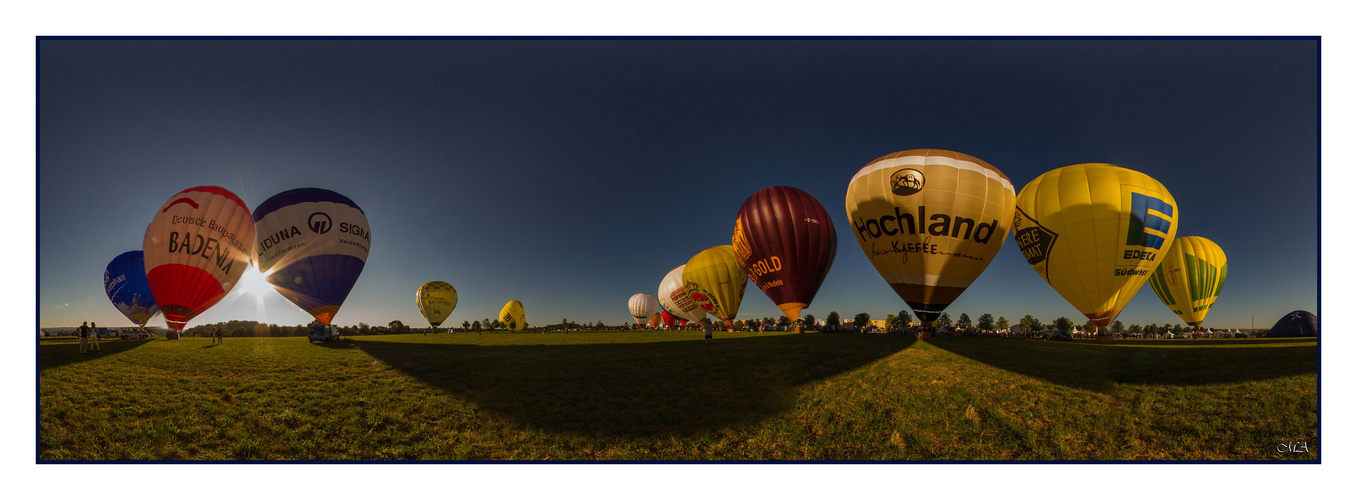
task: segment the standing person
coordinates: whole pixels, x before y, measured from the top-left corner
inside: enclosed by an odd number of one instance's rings
[[[704,334],[704,344],[709,344],[713,341],[712,332],[713,328],[711,322],[704,318],[702,323],[702,327]]]
[[[223,336],[222,331],[220,327],[215,327],[212,332],[212,344],[217,345],[221,343]]]
[[[90,334],[92,338],[91,351],[99,351],[100,349],[98,331],[96,323],[90,321]]]
[[[77,330],[80,345],[79,352],[82,354],[86,354],[88,350],[87,347],[87,337],[89,329],[87,322],[82,322],[82,325]]]

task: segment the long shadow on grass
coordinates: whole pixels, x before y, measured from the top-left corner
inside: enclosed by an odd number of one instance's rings
[[[151,341],[150,339],[140,340],[123,340],[105,340],[100,342],[100,351],[89,351],[93,354],[80,354],[79,349],[79,342],[75,340],[68,342],[41,342],[39,348],[39,369],[44,370],[74,363],[88,361],[134,349]]]
[[[541,428],[587,435],[636,436],[682,435],[713,430],[771,416],[792,408],[796,386],[862,366],[909,347],[914,340],[898,337],[807,334],[724,339],[707,346],[699,340],[649,343],[527,346],[479,346],[436,344],[408,344],[374,341],[358,341],[358,347],[384,363],[450,393],[467,398],[486,410],[520,423]]]
[[[1317,372],[1317,351],[1315,346],[1268,346],[1269,341],[1253,342],[1245,339],[1210,341],[1199,340],[1137,341],[1102,344],[1086,341],[1062,342],[1001,338],[940,337],[927,342],[948,351],[1002,369],[1067,386],[1106,392],[1116,383],[1185,386],[1263,380]]]

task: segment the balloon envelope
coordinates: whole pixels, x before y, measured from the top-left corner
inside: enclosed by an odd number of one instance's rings
[[[1221,248],[1209,239],[1196,236],[1175,237],[1168,251],[1161,257],[1161,262],[1149,279],[1149,284],[1161,301],[1187,324],[1200,328],[1204,319],[1215,302],[1223,286],[1227,272],[1226,256]]]
[[[660,315],[662,320],[667,327],[672,327],[676,320],[674,316],[667,311],[663,311]]]
[[[416,292],[416,299],[417,307],[432,327],[438,328],[447,318],[456,307],[458,300],[457,292],[450,284],[440,281],[434,281],[423,284]]]
[[[923,322],[933,321],[985,270],[1003,245],[1014,214],[1014,191],[1011,182],[1002,172],[980,159],[957,152],[938,149],[915,149],[886,155],[867,164],[850,181],[845,200],[850,226],[862,250],[880,274]]]
[[[658,298],[661,305],[672,314],[685,321],[699,321],[706,317],[706,312],[693,300],[685,289],[683,278],[683,274],[686,264],[677,267],[666,274],[658,289]]]
[[[821,204],[808,193],[792,187],[777,186],[762,189],[750,196],[739,209],[732,239],[735,254],[743,271],[789,318],[798,318],[801,310],[807,307],[818,291],[835,258],[837,246],[837,236],[830,217]]]
[[[259,238],[256,250],[258,268],[279,293],[324,324],[329,324],[356,282],[364,266],[370,247],[370,233],[367,219],[363,211],[348,198],[332,191],[316,188],[299,188],[276,194],[259,205],[254,212],[255,229]]]
[[[1016,243],[1031,266],[1047,283],[1096,325],[1104,328],[1118,315],[1162,260],[1162,255],[1171,245],[1176,234],[1178,215],[1174,198],[1161,183],[1140,172],[1108,164],[1080,164],[1059,168],[1045,173],[1030,182],[1018,195],[1013,229]]]
[[[148,283],[144,265],[143,250],[125,252],[115,257],[108,265],[104,274],[104,285],[107,296],[117,309],[133,323],[144,328],[148,321],[160,312]]]
[[[628,303],[628,311],[638,324],[644,324],[655,314],[659,307],[658,299],[653,295],[642,293],[637,293],[630,297]]]
[[[1307,311],[1298,310],[1287,314],[1277,321],[1268,332],[1267,337],[1318,337],[1318,325],[1317,316]]]
[[[515,331],[519,331],[524,329],[526,325],[525,313],[523,305],[519,300],[512,300],[503,307],[499,315],[499,320],[505,328]]]
[[[143,244],[143,254],[149,286],[170,329],[181,332],[188,321],[217,303],[232,289],[248,266],[255,238],[255,228],[249,210],[241,199],[229,190],[215,186],[197,186],[176,193],[159,208],[147,228]]]
[[[748,279],[735,256],[732,245],[722,245],[707,249],[697,254],[686,263],[683,272],[685,290],[693,301],[703,310],[722,320],[729,325],[737,314]]]
[[[658,312],[649,319],[648,325],[653,328],[658,327],[662,320],[661,316]]]

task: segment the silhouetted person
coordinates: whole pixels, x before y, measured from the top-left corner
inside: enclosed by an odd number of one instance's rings
[[[99,351],[100,349],[97,325],[91,321],[89,330],[92,337],[92,341],[91,348],[94,351]]]
[[[87,338],[89,330],[87,322],[82,322],[82,325],[77,330],[80,346],[79,351],[82,355],[88,353],[87,342]]]
[[[712,333],[713,329],[712,325],[710,321],[705,318],[702,322],[702,327],[704,334],[704,343],[709,344],[713,341],[713,337]]]

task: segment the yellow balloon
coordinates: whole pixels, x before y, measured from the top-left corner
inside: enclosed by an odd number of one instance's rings
[[[1013,226],[1015,240],[1027,261],[1048,284],[1077,309],[1098,326],[1105,327],[1119,314],[1163,259],[1177,232],[1178,211],[1175,199],[1161,183],[1140,172],[1108,164],[1077,164],[1046,172],[1025,186],[1017,196],[1017,210]]]
[[[748,279],[734,253],[733,245],[722,245],[707,249],[693,256],[686,264],[683,271],[683,278],[685,291],[701,309],[730,325],[739,309]]]
[[[456,307],[458,300],[458,295],[454,287],[447,283],[439,281],[434,281],[423,284],[417,291],[416,296],[417,306],[422,314],[433,327],[437,328],[451,313]]]
[[[867,164],[851,180],[845,200],[850,226],[863,251],[880,274],[923,322],[933,321],[985,270],[1003,245],[1013,219],[1015,194],[1012,183],[1002,172],[980,159],[957,152],[938,149],[916,149],[886,155]]]
[[[500,323],[510,330],[517,331],[523,330],[526,325],[526,319],[523,304],[517,300],[512,300],[505,305],[500,312],[499,317]]]
[[[1215,302],[1223,286],[1227,272],[1226,256],[1221,248],[1209,239],[1196,236],[1177,237],[1149,279],[1150,286],[1165,305],[1189,325],[1200,328],[1205,317]]]

